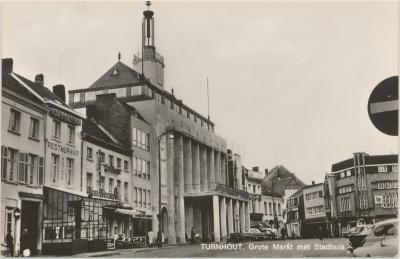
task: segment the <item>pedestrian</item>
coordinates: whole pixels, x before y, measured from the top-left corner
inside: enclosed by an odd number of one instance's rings
[[[162,246],[162,232],[160,229],[157,234],[157,244],[160,249]]]
[[[12,234],[11,236],[11,231],[8,231],[6,236],[6,240],[7,246],[10,252],[10,257],[14,257],[14,240]]]
[[[282,240],[285,240],[286,232],[286,230],[284,226],[281,228],[281,234]]]
[[[323,240],[323,230],[321,226],[319,226],[318,229],[318,235],[320,240]]]
[[[195,243],[195,236],[194,225],[191,230],[191,239],[192,243]]]
[[[23,258],[24,257],[28,257],[30,256],[29,241],[29,234],[27,228],[24,228],[24,229],[21,235],[20,242],[20,251],[22,251]]]
[[[154,234],[152,230],[151,229],[148,233],[148,241],[149,247],[153,247],[154,238]]]

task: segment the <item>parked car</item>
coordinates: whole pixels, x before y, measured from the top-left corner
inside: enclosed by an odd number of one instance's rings
[[[266,233],[259,230],[255,228],[251,228],[249,229],[243,229],[241,233],[231,233],[228,239],[229,242],[233,242],[250,241],[263,240],[268,238]]]
[[[349,231],[344,230],[346,231],[342,231],[342,236],[347,237],[348,237],[353,234],[360,233],[364,228],[364,226],[356,226],[358,227],[353,227],[348,230]]]
[[[354,249],[360,246],[362,242],[365,238],[367,236],[370,234],[373,228],[373,225],[369,225],[362,227],[362,232],[354,232],[349,235],[350,246]]]
[[[398,218],[383,221],[375,224],[372,229],[370,233],[365,237],[358,248],[349,247],[349,251],[352,252],[353,256],[362,257],[393,257],[398,255]]]

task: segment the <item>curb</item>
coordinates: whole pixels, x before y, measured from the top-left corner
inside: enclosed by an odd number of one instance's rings
[[[120,253],[118,252],[112,252],[108,253],[104,253],[100,254],[88,255],[88,257],[104,257],[114,255],[120,255]]]

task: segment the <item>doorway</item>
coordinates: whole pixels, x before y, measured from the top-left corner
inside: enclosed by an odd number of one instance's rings
[[[38,253],[37,249],[38,237],[38,225],[39,227],[38,216],[39,204],[38,202],[26,201],[22,201],[21,212],[21,237],[24,230],[25,229],[27,229],[28,233],[28,240],[27,247],[30,249],[31,255],[37,255]]]

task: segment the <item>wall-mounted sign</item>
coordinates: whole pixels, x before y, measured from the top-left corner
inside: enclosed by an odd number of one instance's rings
[[[50,110],[50,115],[55,118],[72,125],[81,125],[81,120],[77,118],[59,110],[52,108]]]
[[[118,192],[110,193],[107,192],[103,189],[95,190],[91,188],[88,188],[87,192],[90,198],[91,197],[97,197],[110,199],[117,200],[118,198]]]
[[[103,164],[104,167],[104,171],[107,172],[113,173],[116,174],[120,174],[121,172],[121,170],[119,169],[117,169],[111,165],[105,164]]]
[[[48,148],[49,148],[53,150],[67,154],[73,155],[75,156],[79,156],[79,151],[76,150],[76,149],[56,143],[50,141],[49,140],[47,144]]]
[[[383,200],[383,196],[381,195],[376,195],[375,198],[375,204],[382,204]]]

